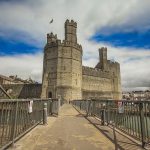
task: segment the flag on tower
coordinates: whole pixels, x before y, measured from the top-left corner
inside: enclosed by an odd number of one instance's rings
[[[53,18],[49,23],[51,23],[49,24],[53,23]]]

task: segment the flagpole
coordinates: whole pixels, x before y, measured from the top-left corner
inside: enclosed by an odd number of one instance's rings
[[[48,23],[51,24],[53,23],[53,19],[50,19],[52,20]]]

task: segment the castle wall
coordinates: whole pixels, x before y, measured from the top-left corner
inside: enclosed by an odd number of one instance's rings
[[[121,83],[120,68],[120,64],[116,62],[113,62],[109,60],[107,62],[107,66],[110,71],[113,75],[112,77],[112,81],[113,89],[112,88],[113,94],[113,99],[116,99],[117,100],[122,98]]]
[[[91,98],[91,97],[95,98],[108,99],[121,99],[121,86],[120,67],[119,63],[107,60],[107,48],[102,47],[99,51],[99,61],[95,68],[93,68],[82,66],[82,47],[77,42],[76,30],[77,26],[76,22],[67,20],[65,23],[65,40],[61,41],[62,40],[57,39],[57,35],[53,35],[53,33],[47,35],[47,41],[46,45],[44,49],[43,72],[42,87],[42,93],[41,98],[53,97],[52,98],[62,97],[63,99],[70,100],[86,98]]]
[[[102,70],[94,68],[87,67],[83,66],[83,70],[82,73],[83,75],[82,80],[83,78],[82,83],[82,92],[83,98],[91,98],[89,97],[98,98],[104,98],[111,99],[113,98],[112,91],[112,81],[111,74],[107,72],[103,72]]]
[[[57,35],[53,35],[53,33],[47,35],[47,43],[45,47],[44,54],[43,77],[42,98],[52,97],[55,98],[59,96],[60,97],[67,100],[77,99],[81,99],[82,97],[81,86],[82,88],[81,82],[82,84],[82,47],[77,42],[76,29],[77,25],[76,22],[67,20],[65,24],[65,41],[64,39],[62,43],[61,40],[57,39]]]
[[[83,98],[87,98],[92,97],[96,98],[109,99],[117,99],[115,100],[121,99],[122,95],[121,94],[121,82],[120,71],[120,67],[119,63],[110,61],[111,60],[107,60],[106,64],[103,65],[105,65],[105,69],[104,71],[104,67],[101,68],[101,64],[99,63],[96,68],[87,67],[83,66],[82,72],[83,76],[82,85],[82,92]],[[99,66],[100,64],[100,68]]]
[[[77,99],[81,99],[81,91],[82,73],[81,75],[82,69],[82,65],[81,67],[82,61],[82,52],[81,47],[78,47],[74,45],[74,47],[72,46],[70,42],[65,42],[62,47],[59,47],[58,54],[58,58],[57,75],[57,94],[62,96],[64,99],[71,100],[77,98]]]
[[[8,90],[10,91],[11,89],[11,93],[8,94],[13,98],[21,98],[19,99],[23,98],[21,99],[32,98],[39,98],[41,97],[42,85],[40,84],[4,84],[2,85],[5,90],[8,91]],[[5,97],[0,97],[0,98],[4,98]]]
[[[42,92],[41,97],[44,98],[51,97],[55,97],[56,95],[56,91],[57,75],[57,68],[58,46],[56,42],[54,43],[50,43],[48,40],[48,44],[45,46],[44,53],[43,67],[43,71]],[[50,92],[52,95],[53,96],[48,96],[49,94]]]

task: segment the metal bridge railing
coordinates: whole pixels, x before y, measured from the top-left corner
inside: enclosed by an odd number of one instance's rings
[[[11,99],[11,97],[5,90],[0,83],[0,98],[4,98],[5,97],[9,99]]]
[[[122,100],[118,101],[114,100],[75,100],[71,102],[73,103],[72,104],[80,110],[84,111],[87,115],[91,115],[96,116],[101,119],[101,124],[104,125],[112,125],[117,128],[131,136],[142,142],[142,147],[146,146],[144,145],[150,143],[150,101],[132,101]]]
[[[19,100],[0,100],[0,149],[4,149],[10,145],[12,144],[13,145],[15,141],[26,133],[34,127],[40,123],[45,122],[43,121],[44,117],[43,111],[44,103],[48,104],[47,105],[47,115],[58,114],[59,108],[57,99],[44,99],[46,100],[38,99],[30,99],[24,100],[26,99],[23,99]]]

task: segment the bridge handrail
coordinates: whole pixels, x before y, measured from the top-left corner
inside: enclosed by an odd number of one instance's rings
[[[95,116],[101,119],[101,124],[104,125],[112,125],[131,136],[141,141],[143,148],[146,144],[150,143],[150,101],[148,100],[108,100],[90,99],[86,99],[82,100],[74,100],[71,102],[75,107],[81,111],[83,111],[88,117],[88,115]]]
[[[20,102],[25,101],[32,101],[30,100],[37,101],[42,101],[40,100],[45,101],[49,100],[54,101],[58,101],[58,99],[50,99],[52,98],[46,99],[42,99],[38,98],[40,99],[36,98],[31,98],[29,99],[0,99],[0,103],[3,102],[11,102],[22,101]]]
[[[15,142],[18,138],[26,133],[37,125],[43,122],[44,122],[44,114],[43,116],[44,108],[44,103],[47,103],[47,112],[48,116],[55,114],[57,115],[59,110],[58,101],[58,99],[10,99],[3,99],[1,100],[0,101],[0,149],[4,149]]]

